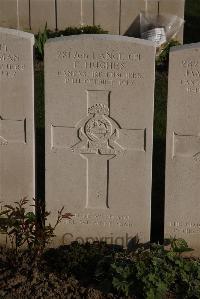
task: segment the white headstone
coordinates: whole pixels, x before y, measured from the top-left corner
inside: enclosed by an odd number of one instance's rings
[[[199,218],[200,202],[199,198],[200,190],[200,122],[200,67],[200,43],[173,48],[170,55],[169,78],[168,105],[167,142],[166,175],[165,220],[165,237],[171,237],[182,238],[188,241],[190,247],[194,248],[199,255],[200,253],[200,216]]]
[[[101,240],[126,246],[128,241],[137,235],[141,241],[148,241],[150,237],[151,176],[153,125],[154,78],[155,46],[150,42],[132,38],[106,35],[84,35],[79,37],[73,36],[49,40],[45,45],[46,119],[46,202],[47,210],[52,211],[52,220],[56,218],[57,211],[64,205],[66,211],[75,215],[70,222],[65,220],[56,231],[57,243],[61,244],[73,241]]]
[[[0,28],[0,117],[0,201],[3,204],[11,204],[25,197],[33,202],[32,200],[35,195],[35,162],[34,139],[34,94],[33,71],[33,54],[34,36],[31,34],[15,30]]]

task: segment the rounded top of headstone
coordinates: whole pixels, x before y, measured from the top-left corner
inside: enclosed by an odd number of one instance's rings
[[[194,43],[182,45],[171,47],[170,52],[173,53],[171,52],[175,52],[179,51],[177,52],[188,50],[196,50],[194,49],[200,50],[200,42],[196,43]]]
[[[62,42],[72,42],[84,40],[84,41],[88,40],[93,41],[97,40],[100,41],[100,40],[105,41],[128,42],[133,44],[137,43],[136,44],[153,47],[155,48],[156,46],[154,45],[156,44],[151,41],[141,39],[132,37],[122,36],[118,35],[100,34],[84,34],[80,35],[63,36],[55,38],[48,39],[48,40],[45,44],[46,47],[48,47],[48,44]]]
[[[31,41],[32,43],[33,45],[35,41],[34,35],[31,33],[26,32],[14,29],[12,29],[4,28],[0,27],[0,34],[2,34],[15,37],[18,38],[26,39]]]

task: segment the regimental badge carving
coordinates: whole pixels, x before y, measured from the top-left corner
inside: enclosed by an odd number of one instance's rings
[[[51,125],[51,134],[52,138],[51,145],[51,149],[70,149],[75,153],[79,154],[81,158],[86,159],[86,197],[85,208],[90,209],[106,209],[110,208],[109,203],[109,187],[110,165],[110,160],[120,156],[121,159],[126,153],[139,152],[144,155],[146,150],[145,146],[146,142],[146,129],[122,128],[112,117],[112,113],[110,116],[110,96],[111,92],[106,90],[87,90],[87,115],[79,121],[76,125],[61,126]],[[78,137],[76,144],[69,144],[66,140],[70,135],[72,137],[74,130]]]
[[[111,155],[109,154],[116,155],[121,153],[125,150],[116,142],[119,137],[119,132],[120,128],[116,121],[109,117],[109,108],[103,104],[98,103],[88,109],[88,116],[80,121],[78,125],[78,137],[80,141],[71,147],[72,151],[82,154],[90,153],[102,155]]]
[[[196,153],[194,156],[193,154],[193,158],[196,162],[200,162],[200,152]]]
[[[1,136],[0,137],[0,146],[4,146],[8,145],[8,141]]]

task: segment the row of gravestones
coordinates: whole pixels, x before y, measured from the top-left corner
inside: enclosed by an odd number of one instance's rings
[[[139,32],[139,13],[147,8],[149,13],[158,14],[168,13],[184,18],[184,10],[185,0],[104,0],[0,0],[0,26],[4,27],[15,28],[23,30],[30,30],[36,33],[40,30],[44,30],[46,22],[50,30],[63,30],[67,27],[85,25],[100,25],[111,34],[120,34],[137,35]],[[182,29],[178,36],[178,40],[182,43],[183,35],[183,31]]]
[[[47,41],[45,49],[45,92],[46,168],[46,200],[47,210],[51,211],[51,221],[55,220],[58,210],[63,206],[75,216],[70,220],[66,220],[57,228],[55,244],[69,243],[73,240],[101,240],[126,246],[129,241],[137,235],[142,243],[150,239],[150,223],[153,127],[155,65],[155,47],[151,42],[127,37],[103,35],[85,35],[57,38]],[[198,44],[176,47],[171,51],[169,75],[167,147],[166,178],[165,236],[173,236],[185,238],[196,251],[200,253],[200,182],[200,58],[200,48]],[[26,196],[30,199],[35,197],[34,108],[33,52],[34,38],[32,34],[6,29],[0,29],[0,88],[1,92],[0,103],[0,182],[1,202],[11,203]]]

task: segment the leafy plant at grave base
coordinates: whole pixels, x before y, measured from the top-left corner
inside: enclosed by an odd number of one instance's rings
[[[113,279],[113,287],[121,294],[126,296],[135,294],[140,298],[152,299],[155,298],[161,298],[168,290],[169,286],[174,280],[175,276],[172,267],[171,268],[167,265],[163,247],[158,245],[156,246],[152,246],[151,250],[145,250],[140,253],[133,256],[126,260],[122,259],[118,259],[111,265],[114,272]]]
[[[29,201],[25,198],[15,203],[15,206],[9,205],[4,205],[0,215],[0,228],[2,233],[6,233],[11,242],[13,250],[8,251],[8,256],[4,257],[0,251],[0,269],[8,269],[0,277],[0,285],[3,285],[7,294],[15,292],[13,285],[22,292],[25,283],[31,289],[39,284],[44,288],[46,278],[52,284],[56,283],[56,288],[59,289],[58,282],[62,284],[61,276],[66,278],[72,275],[74,276],[87,286],[92,284],[104,292],[112,292],[118,296],[135,296],[141,299],[160,299],[170,293],[175,294],[181,298],[200,299],[200,260],[181,257],[182,253],[189,252],[192,250],[184,240],[172,238],[166,241],[168,246],[151,244],[148,248],[139,244],[135,251],[123,250],[120,246],[108,245],[102,242],[96,242],[92,244],[87,243],[82,245],[75,242],[70,245],[64,246],[54,249],[49,249],[44,252],[44,247],[54,235],[54,231],[57,225],[61,222],[63,218],[71,218],[73,215],[69,213],[63,214],[63,207],[58,213],[58,217],[54,226],[43,224],[39,227],[35,213],[26,211],[26,206]],[[25,243],[28,247],[28,250],[19,251]],[[45,213],[44,219],[47,219],[49,213]],[[34,256],[40,257],[39,264],[38,259],[34,259]],[[43,216],[39,211],[39,217]],[[33,281],[32,285],[29,281]]]
[[[86,285],[94,285],[104,292],[111,292],[120,296],[136,296],[137,298],[152,299],[161,299],[171,293],[182,298],[200,298],[200,261],[196,260],[183,258],[180,254],[191,251],[186,242],[181,239],[170,239],[168,242],[169,246],[167,250],[164,246],[152,244],[147,248],[140,246],[136,251],[132,252],[118,248],[112,247],[103,243],[85,244],[81,245],[75,242],[67,246],[61,246],[60,248],[47,250],[44,254],[44,262],[43,267],[54,273],[70,274],[74,276]]]
[[[43,32],[39,31],[40,32],[36,35],[35,40],[35,54],[37,59],[42,60],[43,60],[44,56],[44,45],[48,38],[48,34],[47,23],[46,24]]]
[[[179,239],[173,238],[171,237],[170,239],[167,239],[166,238],[165,243],[169,243],[171,248],[171,252],[175,254],[176,256],[176,254],[181,255],[183,253],[190,252],[194,250],[188,246],[187,242],[183,239]]]
[[[200,260],[191,258],[182,258],[181,253],[188,252],[189,248],[184,240],[169,239],[168,241],[169,247],[152,244],[147,247],[141,245],[134,251],[123,250],[122,248],[100,242],[81,244],[75,242],[70,245],[65,245],[55,249],[47,249],[41,256],[40,263],[37,264],[37,270],[35,273],[31,265],[30,254],[25,252],[21,255],[16,255],[12,257],[15,262],[11,268],[10,257],[5,261],[2,260],[1,250],[0,253],[0,268],[7,267],[9,273],[3,283],[6,294],[10,295],[15,293],[22,294],[26,293],[28,298],[41,298],[41,293],[46,298],[57,298],[59,290],[63,290],[63,285],[68,284],[68,288],[64,291],[65,295],[58,298],[67,298],[66,294],[70,294],[76,298],[125,298],[125,296],[130,296],[130,298],[147,299],[182,298],[200,299]],[[101,290],[97,297],[83,296],[83,289],[89,291],[91,285],[96,289]],[[71,275],[76,277],[71,283],[70,279]],[[2,283],[2,275],[0,275],[0,287]],[[113,292],[110,297],[105,294]],[[15,286],[12,278],[15,277]],[[0,297],[2,293],[0,289]]]
[[[31,250],[38,254],[42,253],[45,247],[55,235],[54,236],[54,231],[58,224],[65,218],[71,219],[73,215],[69,213],[63,214],[64,207],[58,211],[57,221],[53,227],[51,224],[45,225],[45,221],[46,221],[50,213],[48,212],[42,213],[42,211],[38,209],[38,215],[35,214],[35,212],[27,212],[26,210],[28,201],[25,197],[18,202],[15,202],[15,205],[3,205],[0,214],[0,233],[5,234],[10,241],[12,248],[17,253],[23,246],[27,246],[29,250]],[[43,218],[39,225],[39,218]],[[35,205],[31,205],[29,206],[35,207]]]
[[[180,42],[177,41],[172,39],[172,40],[165,45],[160,54],[157,58],[156,61],[156,65],[159,67],[163,67],[161,68],[166,69],[168,68],[169,56],[170,48],[172,47],[181,45]]]
[[[167,294],[172,293],[177,295],[181,298],[200,298],[200,260],[185,259],[180,255],[191,250],[185,241],[181,239],[176,240],[171,238],[170,243],[170,247],[167,251],[164,246],[158,245],[151,245],[150,250],[141,250],[135,253],[121,257],[119,257],[111,264],[112,272],[112,281],[114,289],[121,295],[130,296],[135,295],[139,298],[152,299],[167,298]]]
[[[46,24],[43,32],[39,31],[39,32],[35,37],[35,54],[37,59],[42,60],[44,59],[44,45],[47,40],[47,39],[52,38],[63,36],[75,35],[86,34],[106,34],[109,32],[104,30],[99,26],[91,26],[71,27],[67,27],[65,30],[59,31],[54,32],[48,29],[47,28],[47,24]]]

